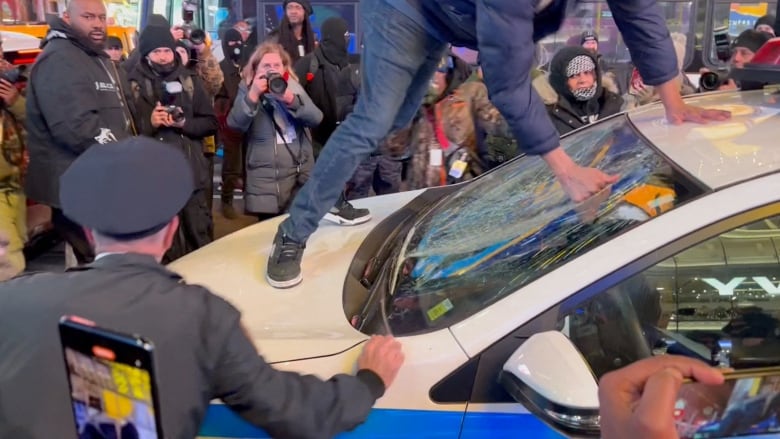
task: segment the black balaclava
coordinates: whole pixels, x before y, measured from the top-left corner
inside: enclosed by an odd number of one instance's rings
[[[553,89],[562,97],[571,103],[573,107],[589,115],[598,114],[598,99],[602,93],[600,73],[596,59],[592,53],[580,46],[569,46],[559,50],[553,58],[550,64],[549,82]],[[570,77],[582,72],[591,70],[595,71],[595,82],[592,88],[573,91],[569,89],[567,82]]]
[[[222,41],[222,47],[224,56],[230,59],[235,63],[239,63],[242,58],[242,52],[244,48],[244,41],[239,31],[231,28],[225,31]],[[227,43],[237,42],[240,44],[231,46]]]
[[[332,63],[337,65],[342,68],[349,64],[348,49],[348,23],[343,18],[337,17],[331,17],[324,21],[321,27],[321,32],[322,36],[320,46],[326,59]]]

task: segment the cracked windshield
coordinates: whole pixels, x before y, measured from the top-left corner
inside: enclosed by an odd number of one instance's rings
[[[410,228],[400,236],[392,255],[382,269],[386,285],[374,286],[388,292],[382,301],[384,323],[393,334],[400,335],[430,331],[451,325],[471,315],[632,226],[669,210],[697,193],[692,184],[683,182],[681,176],[637,134],[624,117],[620,116],[565,138],[561,143],[579,164],[596,167],[608,173],[620,176],[607,200],[589,215],[569,201],[547,166],[540,157],[524,157],[492,172],[444,198],[420,215]]]

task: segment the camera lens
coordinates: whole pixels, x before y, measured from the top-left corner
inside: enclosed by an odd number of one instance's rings
[[[703,90],[712,91],[717,89],[720,85],[720,79],[717,73],[711,72],[706,72],[701,75],[700,80],[700,88]]]

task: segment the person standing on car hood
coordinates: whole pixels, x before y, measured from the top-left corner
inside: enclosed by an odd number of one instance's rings
[[[390,132],[408,125],[418,110],[439,62],[447,49],[447,44],[479,50],[485,80],[491,99],[506,119],[516,138],[520,139],[526,153],[540,156],[547,162],[568,196],[575,202],[581,202],[617,181],[618,176],[610,176],[596,169],[583,167],[573,161],[560,146],[559,137],[538,95],[532,92],[530,73],[535,54],[534,42],[558,30],[565,16],[567,0],[361,0],[361,9],[365,46],[362,56],[363,68],[363,88],[354,111],[329,139],[314,168],[311,178],[296,196],[287,219],[280,225],[268,263],[266,277],[271,285],[278,288],[292,287],[302,281],[300,265],[306,241],[338,198],[341,189],[359,165]],[[674,50],[661,10],[654,0],[609,0],[609,5],[615,20],[624,33],[624,39],[646,83],[658,86],[670,121],[674,123],[728,118],[728,112],[705,110],[684,104],[680,96]]]
[[[132,117],[124,100],[120,76],[114,64],[104,50],[106,42],[106,5],[100,0],[72,0],[61,18],[57,18],[51,23],[49,32],[42,43],[43,50],[33,66],[27,91],[26,111],[27,115],[28,147],[30,161],[25,183],[25,191],[29,199],[52,207],[52,223],[61,236],[70,244],[79,263],[91,262],[94,256],[81,228],[62,214],[59,198],[59,178],[75,159],[95,143],[102,144],[114,142],[133,134]]]

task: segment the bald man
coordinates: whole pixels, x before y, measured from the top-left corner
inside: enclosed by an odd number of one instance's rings
[[[106,6],[101,0],[72,0],[61,18],[54,20],[42,44],[43,50],[32,69],[28,88],[26,105],[29,155],[30,161],[25,183],[26,197],[53,208],[53,226],[73,249],[79,263],[92,262],[93,255],[82,229],[62,214],[59,197],[59,177],[77,157],[96,142],[102,144],[113,142],[132,135],[133,131],[131,115],[124,99],[118,72],[105,51],[106,35]]]

